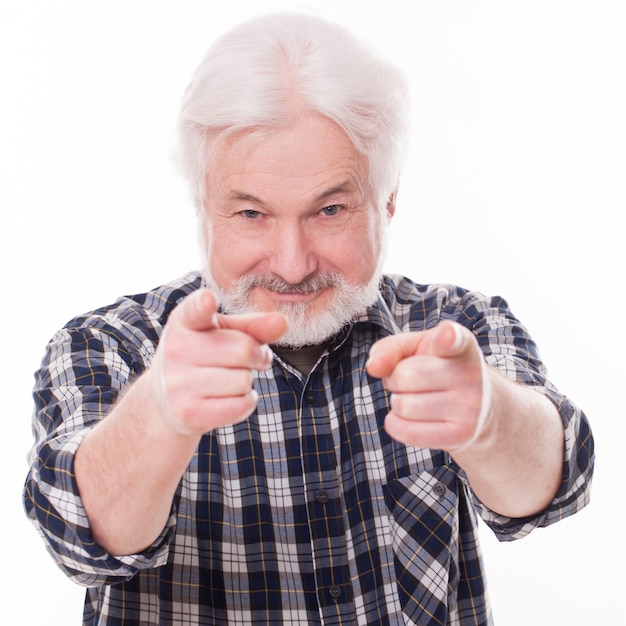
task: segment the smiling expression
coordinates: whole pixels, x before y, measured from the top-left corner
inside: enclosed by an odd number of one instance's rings
[[[291,126],[260,138],[236,135],[222,144],[214,155],[207,183],[207,196],[202,217],[209,283],[223,293],[234,290],[247,280],[247,307],[259,311],[288,310],[295,305],[306,311],[310,320],[328,310],[340,289],[337,280],[354,289],[378,282],[384,230],[388,218],[375,206],[374,195],[369,185],[367,161],[354,147],[346,134],[332,121],[316,115],[303,115]],[[392,203],[387,207],[388,217],[394,212]]]

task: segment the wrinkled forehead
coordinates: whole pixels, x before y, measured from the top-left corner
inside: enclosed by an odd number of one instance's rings
[[[306,115],[294,122],[273,127],[259,127],[225,132],[211,141],[207,154],[206,184],[209,195],[228,180],[244,186],[247,180],[259,182],[272,179],[276,184],[311,185],[315,188],[351,187],[363,194],[370,194],[368,161],[356,148],[346,133],[333,120],[317,115]]]

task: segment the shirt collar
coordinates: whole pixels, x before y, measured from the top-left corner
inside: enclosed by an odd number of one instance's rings
[[[360,325],[370,325],[378,327],[382,331],[381,336],[393,335],[402,332],[395,319],[384,296],[387,288],[386,283],[383,282],[379,293],[376,302],[371,306],[355,322],[355,326]]]
[[[396,322],[392,313],[384,297],[384,292],[387,286],[383,283],[381,286],[381,291],[378,295],[376,302],[371,306],[353,322],[342,329],[329,344],[329,351],[331,352],[339,348],[346,340],[353,330],[359,329],[376,328],[377,339],[390,335],[401,333],[402,331]]]

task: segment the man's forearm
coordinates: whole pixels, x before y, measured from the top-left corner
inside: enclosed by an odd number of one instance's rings
[[[144,375],[128,390],[110,414],[91,431],[78,449],[75,462],[76,477],[82,500],[89,519],[94,539],[109,552],[116,555],[133,554],[147,548],[161,533],[167,521],[176,487],[198,444],[200,435],[183,435],[174,431],[158,414],[159,408],[152,400],[151,390]]]
[[[491,406],[484,430],[476,441],[466,448],[452,454],[454,458],[465,471],[473,490],[483,503],[497,513],[510,517],[523,517],[535,514],[544,509],[554,498],[561,480],[563,463],[564,435],[561,419],[556,408],[546,397],[530,388],[510,381],[495,370],[489,369],[492,385]]]

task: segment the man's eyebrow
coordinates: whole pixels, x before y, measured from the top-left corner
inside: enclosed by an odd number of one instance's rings
[[[354,185],[351,181],[347,180],[337,185],[332,187],[318,195],[315,199],[316,202],[320,202],[334,195],[341,193],[352,193],[355,189]]]
[[[263,205],[263,201],[249,193],[234,190],[227,195],[227,201],[238,201],[249,202],[260,205]]]

